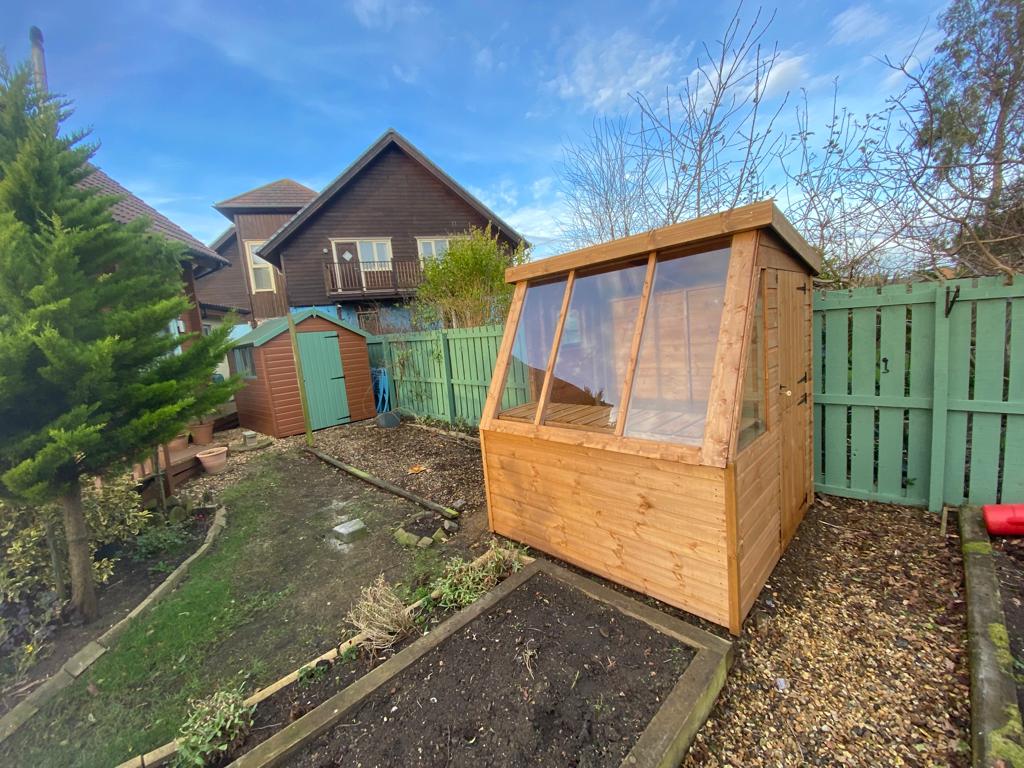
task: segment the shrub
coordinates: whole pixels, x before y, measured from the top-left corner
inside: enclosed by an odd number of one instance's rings
[[[384,581],[383,576],[379,576],[375,582],[362,590],[360,598],[346,616],[346,620],[366,635],[361,644],[371,650],[384,650],[393,646],[396,641],[414,628],[414,621],[406,611],[406,607],[392,586]]]
[[[132,546],[134,560],[146,560],[162,554],[176,550],[182,547],[188,541],[188,534],[186,525],[169,523],[168,524],[149,527],[138,534]]]
[[[180,768],[198,768],[209,764],[240,745],[252,727],[255,707],[246,705],[240,689],[220,691],[206,699],[190,701],[191,712],[181,727],[177,736],[178,750],[174,765]]]
[[[521,549],[510,543],[501,543],[492,540],[490,546],[491,556],[481,563],[469,562],[456,558],[449,559],[441,576],[434,582],[433,591],[438,593],[437,603],[445,609],[458,609],[473,603],[485,594],[504,578],[522,568]]]

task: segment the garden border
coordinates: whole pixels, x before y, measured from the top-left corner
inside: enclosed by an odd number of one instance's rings
[[[98,637],[88,643],[65,662],[59,670],[42,683],[23,700],[9,710],[0,720],[0,744],[11,736],[59,692],[71,684],[111,647],[127,629],[130,623],[149,607],[162,599],[182,581],[192,563],[206,552],[227,523],[226,509],[222,505],[215,510],[213,522],[204,539],[203,543],[123,618],[114,624]]]
[[[332,661],[367,638],[367,632],[361,632],[302,665],[290,673],[247,697],[243,703],[248,706],[256,705],[298,680],[302,669],[315,665],[321,661]],[[117,765],[116,768],[157,768],[167,763],[178,751],[177,741],[171,741],[144,754],[133,757]],[[440,596],[440,591],[436,590],[427,597],[418,600],[405,607],[406,614],[412,614],[428,600],[437,600]],[[479,567],[494,555],[494,551],[490,549],[471,562],[471,567]],[[526,567],[535,561],[532,557],[520,554],[518,559]]]
[[[1013,661],[992,554],[991,543],[979,507],[964,506],[958,511],[966,586],[970,677],[972,765],[976,768],[992,768],[998,765],[1024,767],[1024,734],[1013,672]]]
[[[696,650],[696,654],[621,764],[630,768],[674,768],[686,753],[696,733],[706,720],[724,683],[733,655],[733,644],[545,560],[538,559],[519,572],[511,576],[477,601],[293,723],[287,726],[231,764],[232,768],[273,768],[292,755],[307,742],[330,729],[350,708],[501,601],[530,578],[542,573],[583,591],[587,595],[678,639]]]

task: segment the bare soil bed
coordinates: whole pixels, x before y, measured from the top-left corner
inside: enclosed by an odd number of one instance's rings
[[[184,531],[186,539],[180,547],[142,559],[134,558],[128,546],[122,551],[115,551],[108,554],[118,558],[114,571],[107,583],[99,586],[97,592],[99,619],[87,625],[78,621],[58,622],[51,636],[47,639],[42,658],[29,670],[28,679],[0,692],[0,715],[5,714],[60,668],[77,652],[127,615],[181,563],[200,546],[212,521],[212,515],[203,513],[196,516]]]
[[[1007,628],[1009,635],[1011,651],[1014,659],[1018,704],[1024,712],[1024,539],[998,539],[993,539],[993,554]]]
[[[304,768],[411,765],[430,766],[619,766],[694,656],[691,648],[549,576],[541,573],[523,584],[486,613],[466,625],[357,704],[335,726],[286,763]]]
[[[316,447],[325,453],[437,503],[450,506],[461,500],[466,503],[459,522],[461,528],[459,538],[464,546],[472,548],[482,544],[487,537],[486,507],[479,445],[405,423],[393,429],[379,428],[373,421],[317,431],[314,436]],[[293,441],[295,445],[301,445],[304,438],[300,437],[278,442]]]

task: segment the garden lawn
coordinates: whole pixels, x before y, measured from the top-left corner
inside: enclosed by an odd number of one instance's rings
[[[136,621],[107,654],[0,747],[0,765],[108,767],[172,740],[186,714],[189,700],[229,687],[243,686],[246,694],[268,684],[339,642],[346,630],[343,618],[360,589],[382,572],[390,582],[430,580],[439,561],[400,548],[391,538],[391,529],[417,510],[413,506],[346,476],[301,452],[262,456],[248,462],[241,479],[222,493],[220,500],[228,509],[228,526],[208,553],[194,563],[182,586]],[[330,530],[342,513],[362,517],[370,533],[345,553],[331,542]]]

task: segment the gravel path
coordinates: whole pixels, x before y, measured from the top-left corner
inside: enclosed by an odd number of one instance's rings
[[[956,533],[940,538],[937,518],[924,510],[831,497],[818,499],[757,602],[737,643],[736,661],[710,720],[697,738],[683,766],[787,766],[816,765],[883,766],[968,766],[969,700],[962,565]]]

